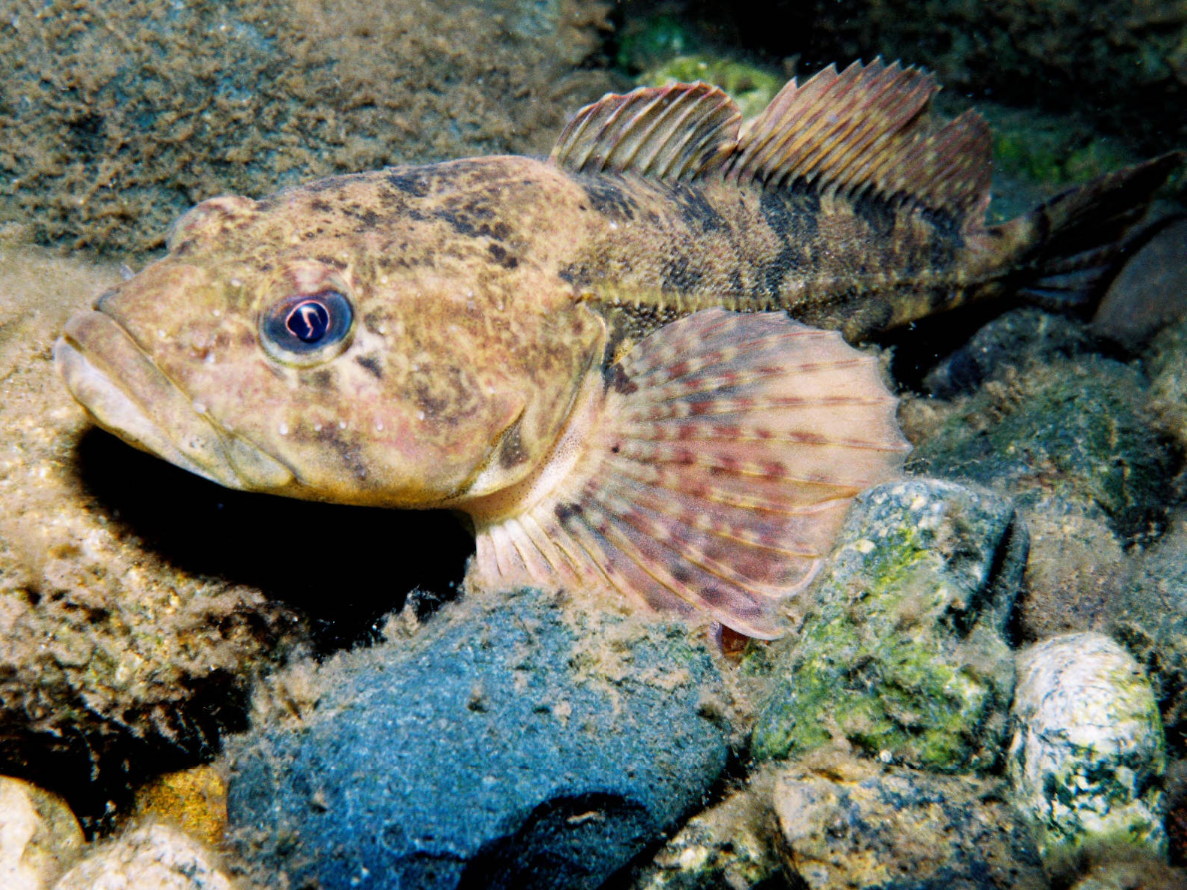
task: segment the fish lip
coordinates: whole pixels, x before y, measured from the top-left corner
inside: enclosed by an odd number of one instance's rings
[[[291,485],[298,476],[288,465],[254,445],[219,429],[143,350],[123,326],[98,306],[98,311],[81,312],[70,319],[53,348],[55,366],[72,395],[100,425],[134,447],[152,453],[188,471],[232,489],[273,490]]]

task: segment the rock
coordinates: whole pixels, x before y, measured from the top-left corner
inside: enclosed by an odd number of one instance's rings
[[[1172,325],[1163,331],[1155,338],[1146,354],[1147,362],[1152,380],[1150,391],[1151,408],[1155,412],[1160,429],[1172,438],[1180,452],[1187,452],[1187,321]]]
[[[54,890],[162,890],[235,890],[211,853],[179,831],[161,824],[150,824],[135,829],[93,852],[61,878]]]
[[[1094,339],[1085,326],[1071,319],[1032,308],[1024,308],[1005,313],[981,327],[968,342],[937,364],[925,377],[923,383],[926,390],[936,398],[945,399],[974,391],[987,381],[996,377],[1007,367],[1021,368],[1059,358],[1069,358],[1080,354],[1090,347]]]
[[[236,579],[235,546],[221,547],[218,539],[238,534],[256,566],[266,566],[267,524],[256,517],[254,539],[214,522],[213,485],[205,490],[108,436],[85,436],[89,424],[54,372],[49,349],[66,319],[119,277],[115,267],[68,259],[0,237],[0,427],[5,431],[0,452],[0,758],[0,768],[66,795],[83,824],[94,827],[112,800],[123,801],[126,775],[176,767],[180,757],[197,755],[215,745],[220,727],[241,721],[251,675],[305,642],[305,627],[291,609]],[[196,543],[196,552],[159,544],[170,539]],[[234,522],[227,509],[219,519]]]
[[[1055,638],[1028,649],[1018,657],[1018,684],[1011,718],[1012,734],[1007,765],[1016,804],[1033,825],[1040,854],[1051,873],[1064,874],[1080,860],[1117,847],[1133,847],[1137,852],[1165,857],[1168,840],[1162,823],[1163,804],[1159,781],[1165,766],[1165,746],[1159,714],[1148,679],[1133,658],[1107,636],[1084,632]]]
[[[1041,890],[1049,886],[1025,824],[1004,800],[1001,780],[935,774],[854,761],[825,762],[820,769],[798,764],[781,773],[775,785],[774,804],[790,867],[809,890],[921,890],[925,888],[958,887],[962,890]]]
[[[712,888],[777,888],[789,883],[786,868],[780,856],[777,842],[770,830],[770,804],[764,782],[757,785],[752,778],[750,787],[734,793],[721,802],[692,817],[676,835],[670,839],[632,883],[633,890],[708,890]]]
[[[1187,315],[1187,219],[1169,224],[1159,232],[1127,262],[1100,303],[1091,324],[1097,332],[1131,349],[1137,349],[1163,328]]]
[[[1140,860],[1132,862],[1118,862],[1101,865],[1091,870],[1088,874],[1073,885],[1069,890],[1187,890],[1187,875],[1181,869],[1174,869],[1161,862]]]
[[[1131,562],[1104,516],[1098,512],[1086,510],[1059,498],[1036,502],[1024,513],[1030,544],[1022,591],[1016,605],[1016,641],[1024,644],[1036,642],[1061,634],[1090,630],[1102,630],[1117,612],[1117,603],[1124,596],[1132,572]]]
[[[1024,513],[1039,502],[1059,497],[1090,515],[1103,517],[1123,542],[1144,541],[1164,519],[1169,493],[1166,482],[1173,474],[1176,459],[1156,428],[1146,402],[1149,383],[1138,369],[1095,354],[1010,370],[987,383],[954,412],[934,435],[917,444],[910,466],[918,472],[970,480],[1010,496]]]
[[[223,841],[227,820],[226,783],[216,770],[206,765],[158,775],[137,789],[134,804],[133,817],[137,822],[160,821],[179,829],[188,836],[212,847]]]
[[[1013,506],[993,494],[938,480],[914,479],[879,486],[857,497],[822,578],[807,593],[809,614],[800,632],[772,649],[774,687],[760,708],[752,738],[752,755],[761,759],[796,756],[841,737],[868,755],[935,770],[990,769],[999,757],[1013,684],[1013,660],[1003,636],[1027,552],[1025,531],[1016,524]]]
[[[49,14],[33,8],[5,17],[0,50],[11,62],[0,95],[0,219],[30,223],[39,241],[141,252],[159,247],[172,220],[203,198],[232,193],[258,197],[303,180],[412,162],[512,151],[546,154],[569,113],[607,91],[612,81],[587,61],[599,48],[604,6],[596,0],[487,0],[407,0],[378,4],[357,0],[296,5],[278,1],[163,5],[138,0],[113,6],[101,0],[84,0]]]
[[[6,890],[46,890],[69,864],[77,858],[84,843],[83,835],[77,821],[63,800],[55,795],[20,780],[0,775],[0,886]]]
[[[752,64],[727,57],[703,54],[677,56],[645,71],[636,78],[636,83],[642,86],[663,86],[674,83],[706,82],[721,88],[735,100],[744,119],[753,118],[762,112],[787,81],[787,77]]]
[[[239,855],[264,885],[316,883],[327,890],[398,886],[429,888],[471,886],[596,887],[698,806],[726,764],[728,726],[723,722],[722,683],[704,648],[691,644],[686,625],[654,624],[556,598],[525,590],[495,598],[482,597],[447,606],[413,636],[338,656],[304,679],[304,701],[317,701],[297,718],[259,720],[251,732],[230,742],[229,837]]]

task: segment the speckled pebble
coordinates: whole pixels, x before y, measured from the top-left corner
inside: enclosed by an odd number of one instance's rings
[[[1165,856],[1167,845],[1159,780],[1165,768],[1165,744],[1162,725],[1149,680],[1134,659],[1110,638],[1092,632],[1055,637],[1022,653],[1018,659],[1018,683],[1011,722],[1013,730],[1007,765],[1017,807],[1031,820],[1043,860],[1055,874],[1065,870],[1081,852],[1124,846],[1134,847],[1137,852]]]
[[[65,866],[77,857],[84,841],[82,832],[74,816],[61,798],[18,779],[0,776],[0,887],[4,890],[42,890],[49,887]]]
[[[162,824],[149,824],[137,828],[95,851],[72,869],[55,885],[54,890],[234,890],[232,883],[220,869],[213,854],[179,831]]]

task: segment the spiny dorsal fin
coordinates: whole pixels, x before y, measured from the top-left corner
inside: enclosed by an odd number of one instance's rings
[[[801,85],[792,80],[745,132],[728,164],[727,177],[740,183],[758,181],[771,188],[795,182],[846,194],[866,193],[887,199],[908,199],[979,225],[989,197],[991,150],[988,127],[980,116],[970,111],[938,129],[932,127],[926,114],[930,99],[940,89],[930,74],[877,59],[866,66],[857,61],[838,74],[832,65]]]
[[[552,162],[576,172],[629,171],[666,180],[688,180],[719,166],[724,156],[735,146],[741,115],[732,99],[718,88],[702,83],[639,89],[623,95],[610,94],[579,111],[560,136],[549,157]]]
[[[563,450],[571,462],[558,480],[518,511],[505,511],[487,521],[476,515],[477,555],[466,581],[477,589],[500,590],[523,585],[605,590],[677,612],[704,611],[726,626],[752,637],[771,638],[786,632],[783,606],[810,582],[830,549],[853,496],[897,475],[908,447],[895,421],[896,400],[883,386],[875,359],[847,345],[838,334],[806,327],[782,313],[740,314],[712,308],[672,323],[643,339],[613,369],[603,401],[584,423],[578,452]]]

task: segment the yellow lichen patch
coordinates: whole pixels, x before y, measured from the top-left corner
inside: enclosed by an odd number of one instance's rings
[[[191,837],[211,846],[218,844],[222,839],[227,825],[227,786],[221,775],[211,767],[203,765],[189,769],[160,775],[138,789],[135,800],[135,817],[141,821],[154,819],[174,825]]]

